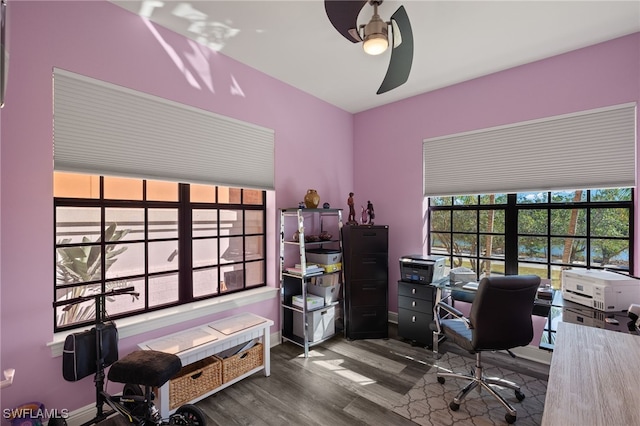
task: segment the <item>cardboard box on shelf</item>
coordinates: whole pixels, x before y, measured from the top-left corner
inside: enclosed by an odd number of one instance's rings
[[[316,309],[320,308],[324,306],[324,298],[318,296],[312,295],[307,295],[306,300],[306,309],[309,310]],[[303,300],[302,295],[292,296],[292,305],[302,308],[304,303]]]
[[[318,296],[323,298],[325,304],[330,304],[337,301],[341,299],[340,288],[340,284],[328,285],[322,285],[309,283],[307,286],[307,293]]]
[[[306,322],[307,330],[307,342],[316,342],[332,336],[335,332],[335,307],[327,307],[327,308],[307,313],[307,318]],[[304,332],[303,327],[306,325],[301,312],[294,312],[293,325],[293,334],[299,337],[304,337]]]

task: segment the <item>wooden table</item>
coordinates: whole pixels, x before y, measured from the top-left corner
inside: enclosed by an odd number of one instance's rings
[[[556,342],[551,364],[542,422],[542,426],[597,425],[640,425],[640,408],[638,391],[640,387],[640,336],[569,323],[561,322],[558,327]]]

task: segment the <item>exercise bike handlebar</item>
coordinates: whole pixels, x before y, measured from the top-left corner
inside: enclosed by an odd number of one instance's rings
[[[129,287],[113,289],[103,292],[90,295],[82,296],[70,299],[53,302],[53,307],[64,306],[70,306],[89,300],[105,297],[120,295],[129,294],[137,298],[139,297],[140,293],[136,291],[134,286]]]

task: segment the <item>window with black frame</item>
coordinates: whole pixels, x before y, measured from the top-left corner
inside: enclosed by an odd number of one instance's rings
[[[554,287],[559,288],[561,271],[570,268],[584,268],[609,269],[633,274],[633,231],[634,227],[633,200],[634,194],[631,188],[584,190],[475,195],[429,198],[429,250],[431,255],[444,255],[450,268],[462,266],[472,269],[478,275],[533,274],[550,279]]]
[[[56,306],[54,331],[61,331],[92,323],[96,317],[91,303],[65,305],[63,301],[116,288],[133,286],[140,295],[138,299],[121,298],[107,299],[107,310],[111,318],[119,318],[179,305],[266,285],[266,192],[261,190],[190,184],[140,179],[66,173],[55,171],[54,175],[55,267],[54,302]]]

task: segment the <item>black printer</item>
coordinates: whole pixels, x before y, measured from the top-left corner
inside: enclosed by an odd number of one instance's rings
[[[411,255],[402,256],[399,261],[400,265],[401,280],[406,282],[422,284],[429,284],[438,281],[444,277],[445,263],[445,256],[427,256],[415,254]]]

